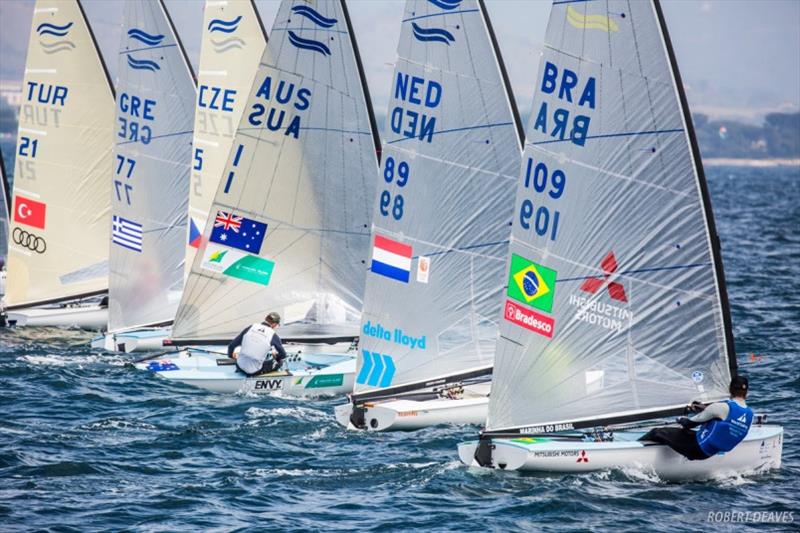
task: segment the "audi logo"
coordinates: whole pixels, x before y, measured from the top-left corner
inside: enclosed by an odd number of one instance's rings
[[[45,252],[47,248],[46,241],[42,238],[17,227],[12,231],[12,239],[14,243],[37,253],[41,254]]]

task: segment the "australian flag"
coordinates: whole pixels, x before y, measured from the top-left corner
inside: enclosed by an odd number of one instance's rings
[[[238,249],[250,253],[258,255],[267,229],[267,224],[223,211],[217,211],[212,231],[210,237],[211,242]]]

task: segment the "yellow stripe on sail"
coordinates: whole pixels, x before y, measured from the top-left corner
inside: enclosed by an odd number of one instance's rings
[[[618,32],[619,30],[617,23],[606,16],[600,15],[583,15],[571,6],[567,6],[567,21],[574,27],[580,29],[596,29],[604,31],[608,33],[613,32]]]

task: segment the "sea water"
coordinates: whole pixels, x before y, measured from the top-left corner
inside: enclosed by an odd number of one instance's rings
[[[708,179],[722,245],[741,372],[751,377],[750,405],[786,429],[781,471],[701,483],[669,484],[645,471],[631,470],[578,475],[516,473],[467,468],[457,461],[456,444],[476,435],[478,427],[437,427],[409,433],[353,433],[336,424],[332,410],[341,400],[305,401],[278,398],[216,395],[169,382],[124,366],[129,356],[108,355],[88,349],[91,334],[72,330],[2,330],[0,343],[0,530],[146,530],[209,529],[386,531],[415,529],[439,531],[585,531],[742,530],[730,520],[795,520],[766,526],[770,530],[796,530],[800,521],[800,353],[800,168],[708,168]]]

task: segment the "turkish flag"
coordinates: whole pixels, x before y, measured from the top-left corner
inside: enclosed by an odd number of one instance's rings
[[[18,195],[15,197],[14,212],[14,221],[23,224],[45,230],[46,204]]]

